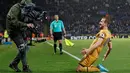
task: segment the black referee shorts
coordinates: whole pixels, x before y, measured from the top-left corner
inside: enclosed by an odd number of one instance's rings
[[[54,39],[54,41],[61,40],[62,40],[62,32],[55,32],[53,33]]]

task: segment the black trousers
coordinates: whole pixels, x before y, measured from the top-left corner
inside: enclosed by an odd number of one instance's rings
[[[13,40],[17,47],[18,52],[16,56],[12,62],[13,63],[17,63],[17,64],[21,61],[23,65],[27,65],[26,54],[26,53],[29,48],[27,45],[27,42],[24,38],[22,34],[23,33],[18,32],[17,33],[9,34],[12,40]]]

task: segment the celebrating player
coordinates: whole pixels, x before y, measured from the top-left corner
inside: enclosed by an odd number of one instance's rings
[[[106,44],[108,45],[108,49],[105,55],[104,56],[103,61],[106,59],[110,52],[112,48],[111,35],[111,34],[108,29],[108,26],[110,22],[110,18],[107,14],[107,16],[103,17],[99,23],[100,29],[101,29],[100,32],[96,34],[96,38],[87,50],[85,47],[81,52],[84,56],[83,57],[81,61],[80,61],[78,66],[76,70],[78,72],[100,72],[98,71],[104,72],[108,72],[108,70],[100,64],[98,66],[94,66],[92,65],[97,59],[102,49]]]

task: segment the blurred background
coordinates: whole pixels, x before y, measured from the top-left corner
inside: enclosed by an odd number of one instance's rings
[[[33,0],[33,4],[34,3],[37,5],[42,7],[43,9],[43,10],[47,11],[47,14],[46,19],[43,23],[43,27],[41,28],[46,36],[47,34],[48,36],[50,22],[53,20],[53,15],[55,14],[59,14],[60,18],[60,19],[64,21],[64,23],[67,33],[67,35],[74,36],[78,36],[90,34],[94,34],[98,32],[98,26],[99,20],[100,20],[102,16],[106,15],[110,15],[112,19],[111,18],[111,23],[109,27],[110,31],[115,35],[124,34],[129,34],[130,32],[130,0]],[[8,11],[11,7],[14,4],[18,2],[18,0],[0,0],[0,32],[3,32],[5,28],[6,22],[5,24],[5,19]]]

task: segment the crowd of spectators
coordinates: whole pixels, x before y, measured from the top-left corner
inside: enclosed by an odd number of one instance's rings
[[[79,35],[94,34],[98,32],[99,31],[98,24],[102,16],[109,14],[111,17],[111,23],[109,27],[110,31],[114,34],[129,34],[130,30],[130,3],[126,0],[43,0],[42,2],[37,0],[33,0],[34,3],[36,3],[36,5],[40,5],[44,10],[48,11],[48,21],[51,22],[53,18],[52,16],[55,14],[59,14],[61,19],[63,20],[68,34],[75,35]],[[6,5],[8,6],[3,8],[6,8],[5,13],[3,11],[2,15],[6,15],[7,11],[8,8],[16,2],[14,0],[10,5]],[[0,2],[1,4],[5,4],[2,2]],[[0,12],[2,12],[3,9],[2,8]]]
[[[109,27],[110,31],[114,34],[128,34],[130,31],[130,5],[127,0],[52,0],[45,2],[46,4],[44,5],[49,5],[44,7],[48,7],[48,12],[49,10],[50,14],[58,13],[61,17],[62,20],[64,21],[67,32],[68,33],[74,35],[78,35],[93,34],[97,33],[99,29],[98,26],[99,21],[103,15],[109,14],[111,17],[111,23]]]

